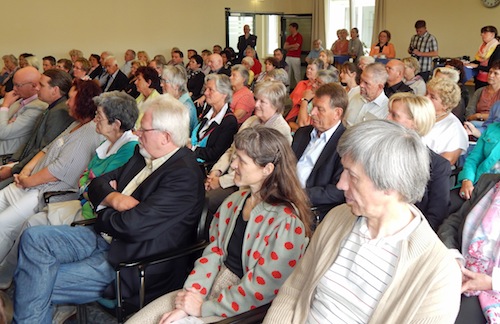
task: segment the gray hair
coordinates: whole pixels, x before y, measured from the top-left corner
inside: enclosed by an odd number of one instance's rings
[[[169,133],[174,144],[179,147],[185,146],[189,138],[189,123],[190,121],[188,109],[178,100],[169,94],[163,94],[145,102],[143,107],[145,111],[151,111],[152,115],[152,128],[167,132]]]
[[[272,79],[276,81],[278,81],[284,84],[284,85],[288,85],[289,81],[288,73],[282,68],[277,68],[267,73],[267,76]]]
[[[401,201],[412,203],[419,201],[423,197],[427,183],[430,177],[430,163],[428,150],[417,133],[402,126],[387,120],[371,120],[354,125],[346,130],[339,141],[337,149],[340,156],[345,157],[362,166],[366,174],[378,190],[393,190],[399,193]]]
[[[184,94],[188,91],[187,86],[187,73],[184,67],[179,65],[168,65],[164,67],[162,74],[162,78],[168,80],[169,83],[176,87],[180,95]]]
[[[249,72],[247,68],[243,65],[241,64],[236,64],[231,68],[231,72],[235,71],[239,73],[243,77],[244,81],[243,84],[248,84],[249,76]]]
[[[288,94],[285,86],[282,82],[276,81],[262,81],[257,84],[254,92],[256,97],[263,97],[270,101],[271,105],[275,108],[277,112],[281,114],[283,112],[285,104]]]
[[[10,61],[17,66],[18,64],[18,60],[14,55],[10,54],[8,55],[3,55],[2,58],[4,60],[8,60]]]
[[[30,65],[38,70],[40,69],[40,64],[38,58],[35,56],[28,56],[30,57],[26,57],[25,59],[29,67]]]
[[[116,58],[113,56],[108,56],[104,61],[104,63],[110,62],[112,64],[118,66],[118,62]]]
[[[215,87],[218,92],[222,94],[226,95],[225,102],[226,103],[230,102],[232,98],[233,93],[232,88],[229,77],[227,75],[223,74],[208,74],[205,78],[205,84],[209,81],[213,80],[215,83]]]
[[[414,73],[417,74],[420,72],[420,64],[418,60],[416,58],[412,57],[408,57],[401,59],[401,60],[405,65],[406,66],[411,68],[414,69]]]
[[[361,56],[358,61],[359,61],[359,63],[363,62],[363,63],[368,65],[369,64],[375,63],[375,58],[371,56]]]
[[[382,84],[383,86],[387,82],[388,76],[386,69],[384,65],[385,64],[380,63],[376,62],[378,63],[372,63],[366,66],[363,72],[364,73],[370,73],[372,76],[372,81],[374,81],[378,84]]]
[[[318,71],[317,74],[316,79],[320,79],[324,84],[329,83],[335,83],[339,81],[339,75],[338,70],[323,70],[325,69]]]
[[[322,60],[318,59],[315,59],[310,63],[307,65],[316,65],[318,71],[324,69],[324,62]]]
[[[434,78],[436,77],[437,73],[441,73],[442,74],[454,82],[457,83],[460,81],[460,75],[458,71],[452,68],[444,67],[440,67],[436,69],[435,69],[432,76]]]
[[[253,58],[247,56],[243,58],[242,61],[243,62],[247,63],[248,65],[249,63],[250,68],[251,66],[252,68],[255,63],[253,59]]]
[[[115,120],[119,120],[121,124],[119,128],[123,131],[127,131],[133,129],[139,113],[136,101],[126,93],[117,91],[113,91],[109,92],[105,92],[93,98],[93,100],[96,106],[101,107],[107,118],[109,124],[113,123]]]

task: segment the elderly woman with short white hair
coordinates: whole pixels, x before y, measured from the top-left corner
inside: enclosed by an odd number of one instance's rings
[[[294,271],[280,289],[263,323],[347,323],[453,323],[459,309],[460,299],[461,273],[451,255],[433,231],[422,214],[413,204],[420,199],[424,193],[430,171],[428,150],[414,131],[386,120],[370,120],[347,128],[337,146],[344,170],[336,187],[344,191],[346,203],[331,210],[316,230],[302,260],[297,265]]]
[[[412,57],[407,57],[400,60],[405,64],[404,75],[404,83],[408,86],[413,89],[413,90],[416,95],[422,95],[422,96],[426,94],[426,87],[425,82],[420,75],[417,74],[420,72],[420,63],[416,58]]]
[[[254,110],[255,106],[255,101],[254,96],[252,92],[246,85],[248,84],[249,72],[246,67],[240,64],[237,64],[231,68],[231,74],[230,79],[233,90],[233,94],[231,102],[230,107],[232,111],[236,117],[239,125],[240,125],[251,116]]]
[[[167,65],[163,70],[161,80],[161,86],[163,90],[163,93],[167,93],[171,95],[175,98],[179,100],[188,109],[190,118],[190,131],[191,133],[198,121],[197,118],[197,111],[195,106],[188,92],[187,85],[187,73],[184,67],[180,65]]]

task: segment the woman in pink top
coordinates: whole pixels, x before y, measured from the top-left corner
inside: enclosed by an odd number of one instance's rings
[[[230,107],[234,114],[237,119],[238,125],[241,125],[247,118],[251,116],[254,110],[255,106],[255,101],[253,93],[246,86],[248,83],[249,73],[245,66],[238,64],[231,68],[231,74],[230,79],[233,90],[233,96],[231,102]]]

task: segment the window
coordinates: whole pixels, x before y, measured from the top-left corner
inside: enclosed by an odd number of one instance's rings
[[[375,0],[328,0],[327,5],[327,10],[328,14],[326,20],[326,41],[325,48],[330,48],[333,43],[337,38],[336,31],[344,28],[349,31],[352,27],[357,27],[360,33],[360,40],[364,43],[365,47],[370,48],[373,29],[373,25],[375,9]]]

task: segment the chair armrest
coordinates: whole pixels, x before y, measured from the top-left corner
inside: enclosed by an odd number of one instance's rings
[[[269,303],[254,309],[238,315],[225,319],[215,323],[219,324],[240,323],[250,324],[251,323],[261,323],[263,320],[267,312],[271,305],[271,303]]]
[[[72,227],[79,226],[87,226],[94,225],[96,222],[96,218],[91,218],[93,219],[88,219],[72,222],[71,225]]]
[[[122,262],[119,263],[116,270],[123,268],[136,267],[140,267],[145,268],[151,265],[154,265],[170,261],[186,256],[193,254],[199,251],[203,251],[208,244],[208,242],[204,240],[187,247],[178,249],[174,251],[170,251],[153,255],[146,258],[141,259],[132,261]]]
[[[51,198],[53,197],[60,196],[68,194],[74,194],[77,192],[75,191],[68,190],[66,191],[49,191],[44,193],[43,195],[45,203],[49,203]]]

